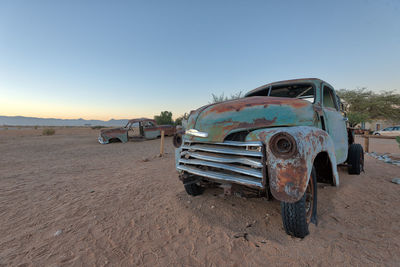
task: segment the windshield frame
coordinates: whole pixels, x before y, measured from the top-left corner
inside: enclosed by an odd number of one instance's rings
[[[260,92],[265,91],[267,92],[267,95],[253,95],[246,96],[244,97],[258,96],[275,97],[277,96],[272,96],[270,95],[273,88],[276,87],[281,87],[299,85],[304,85],[311,86],[313,91],[314,98],[313,102],[308,101],[313,104],[315,104],[317,100],[317,96],[316,94],[317,92],[315,84],[312,82],[300,82],[296,83],[291,83],[271,84],[269,87],[265,88],[262,89],[256,92],[253,92],[253,94],[256,94]],[[307,101],[305,99],[300,98],[282,97],[283,98],[299,99]]]

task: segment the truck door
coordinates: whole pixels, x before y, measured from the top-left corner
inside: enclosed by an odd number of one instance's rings
[[[331,137],[334,143],[335,149],[336,160],[338,164],[345,162],[347,158],[348,150],[348,140],[346,124],[346,118],[344,118],[340,112],[339,105],[336,100],[337,99],[333,89],[326,85],[323,85],[322,96],[322,105],[325,118],[325,123],[327,131]]]
[[[160,131],[158,127],[151,121],[145,121],[144,124],[144,137],[147,139],[154,139],[160,136]]]

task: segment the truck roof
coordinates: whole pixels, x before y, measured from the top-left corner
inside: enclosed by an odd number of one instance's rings
[[[132,119],[127,122],[130,123],[134,123],[138,122],[151,121],[155,123],[155,120],[147,118],[139,118],[135,119]]]
[[[249,95],[258,91],[264,90],[266,88],[271,87],[269,86],[282,85],[296,83],[325,83],[329,85],[329,86],[333,88],[330,84],[320,79],[316,78],[302,78],[300,79],[295,79],[279,81],[266,84],[256,88],[250,91],[245,94],[245,97]]]

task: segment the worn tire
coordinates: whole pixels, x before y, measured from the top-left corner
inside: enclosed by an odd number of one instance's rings
[[[349,148],[348,155],[348,161],[347,159],[348,167],[348,173],[350,174],[354,174],[358,175],[363,171],[364,163],[364,154],[362,146],[359,144],[351,144]]]
[[[309,230],[308,227],[310,222],[316,223],[317,207],[317,185],[315,169],[313,167],[311,174],[310,180],[308,186],[312,187],[312,200],[310,210],[310,214],[307,213],[307,189],[306,191],[300,200],[294,203],[281,202],[281,214],[284,228],[286,233],[289,235],[300,238],[303,238],[309,234]]]
[[[204,192],[204,188],[195,183],[192,183],[188,184],[184,184],[184,187],[187,193],[188,194],[194,196],[200,195]]]

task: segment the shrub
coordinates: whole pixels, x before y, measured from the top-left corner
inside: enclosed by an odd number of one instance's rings
[[[42,134],[45,135],[54,135],[55,133],[55,129],[48,128],[44,128],[46,129],[43,129]]]
[[[106,126],[93,126],[90,128],[94,130],[99,129],[106,128]]]

